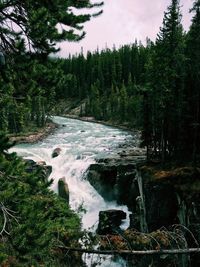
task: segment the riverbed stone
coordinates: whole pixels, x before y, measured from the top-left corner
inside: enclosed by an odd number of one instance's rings
[[[61,148],[55,148],[52,153],[52,158],[54,158],[60,155],[61,151]]]

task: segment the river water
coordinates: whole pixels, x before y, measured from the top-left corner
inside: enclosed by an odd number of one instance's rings
[[[127,207],[118,205],[114,202],[105,202],[104,200],[85,178],[85,174],[89,166],[98,159],[107,157],[116,154],[117,148],[121,145],[133,139],[132,134],[122,130],[104,125],[55,116],[52,120],[61,126],[54,133],[43,140],[35,144],[20,144],[15,146],[11,151],[15,151],[19,155],[27,159],[32,159],[35,161],[45,161],[47,165],[52,165],[53,170],[50,176],[54,181],[51,187],[51,189],[57,192],[57,185],[59,178],[64,177],[69,187],[70,195],[70,205],[72,209],[77,211],[84,210],[81,214],[82,218],[82,224],[84,229],[91,229],[95,230],[97,226],[98,214],[100,210],[112,209],[113,208],[123,210],[128,213]],[[61,152],[59,156],[55,158],[52,158],[52,151],[56,148],[60,148]],[[122,227],[128,227],[129,222],[127,219]]]

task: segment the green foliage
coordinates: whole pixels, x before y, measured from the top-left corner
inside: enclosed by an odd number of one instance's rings
[[[92,16],[96,16],[103,11],[97,12],[103,3],[99,3],[91,4],[89,0],[77,1],[62,1],[58,0],[54,1],[12,1],[1,1],[0,6],[0,104],[0,129],[8,133],[13,133],[17,134],[25,131],[31,124],[41,128],[45,125],[47,116],[49,111],[56,102],[55,95],[55,89],[65,95],[64,89],[67,84],[67,92],[73,88],[78,90],[78,84],[75,75],[72,78],[68,84],[69,79],[65,76],[57,61],[48,57],[50,53],[58,51],[56,44],[62,41],[77,41],[83,38],[85,34],[83,30],[83,23],[89,20]],[[89,14],[82,15],[82,14],[77,15],[71,10],[86,8]]]
[[[11,257],[15,260],[15,266],[28,266],[32,265],[36,266],[52,264],[52,266],[68,266],[61,262],[66,258],[56,249],[58,245],[62,244],[67,245],[76,245],[80,235],[80,219],[70,209],[67,203],[52,192],[48,188],[50,184],[43,175],[42,168],[30,171],[30,163],[22,161],[15,153],[7,154],[6,151],[10,146],[6,137],[1,133],[0,138],[1,149],[0,154],[0,181],[1,185],[0,202],[0,229],[1,233],[0,244],[1,249],[0,260],[0,264],[4,264],[8,263]]]
[[[10,1],[1,1],[0,6],[0,26],[1,34],[0,39],[3,50],[11,51],[9,50],[18,51],[27,47],[28,50],[47,55],[58,50],[54,47],[56,43],[64,40],[73,41],[77,41],[83,38],[85,34],[82,24],[90,19],[93,15],[97,15],[101,13],[101,11],[94,14],[89,13],[84,15],[75,15],[72,11],[71,7],[93,9],[102,6],[102,3],[91,4],[89,0],[78,1],[74,0],[68,1],[63,1],[59,0],[53,1],[48,0],[46,1],[16,1],[12,0]],[[75,33],[74,29],[79,31],[79,33]],[[65,29],[67,25],[68,30]]]

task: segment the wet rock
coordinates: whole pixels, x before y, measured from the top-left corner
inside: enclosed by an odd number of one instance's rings
[[[58,195],[66,200],[69,205],[69,190],[67,182],[65,181],[65,177],[63,177],[59,179],[58,184]]]
[[[120,230],[120,226],[122,222],[122,220],[126,219],[126,213],[124,212],[125,211],[112,209],[113,210],[100,211],[99,214],[99,222],[97,230],[97,233],[101,235],[112,234],[113,234],[119,231]]]
[[[26,169],[25,167],[26,172],[30,173],[35,172],[39,172],[42,176],[43,179],[47,181],[52,171],[52,166],[48,165],[45,164],[47,163],[43,161],[37,162],[36,162],[32,160],[28,159],[29,160],[25,160],[26,164]]]
[[[44,169],[46,173],[47,179],[49,177],[52,171],[52,166],[50,165],[46,165],[45,164]]]
[[[30,159],[24,159],[25,163],[26,161],[26,167],[27,165],[26,170],[27,171],[29,172],[29,169],[31,172],[32,168],[35,168],[33,167],[37,165],[35,161]]]
[[[88,181],[91,183],[91,184],[105,200],[110,201],[114,200],[115,198],[115,193],[113,189],[115,185],[116,181],[117,172],[115,169],[109,168],[110,169],[99,170],[99,171],[92,169],[89,170],[87,176]]]
[[[76,160],[80,160],[84,157],[82,155],[78,155],[76,158]]]
[[[103,159],[99,160],[96,164],[92,164],[89,168],[87,175],[87,179],[91,184],[98,192],[102,197],[108,201],[117,200],[118,203],[122,203],[127,205],[127,202],[132,203],[134,194],[132,192],[135,187],[134,182],[135,177],[136,173],[136,166],[135,162],[130,159],[129,161],[125,161],[118,158],[113,159],[108,157],[107,159]]]
[[[54,158],[60,155],[61,149],[62,148],[55,148],[52,153],[52,158]]]

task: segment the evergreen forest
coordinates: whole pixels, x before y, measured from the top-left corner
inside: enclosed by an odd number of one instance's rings
[[[195,1],[192,9],[193,15],[192,23],[188,32],[185,32],[181,23],[181,10],[178,1],[173,0],[164,15],[163,22],[155,42],[153,42],[147,38],[145,46],[137,40],[130,45],[125,45],[117,49],[115,47],[92,53],[88,52],[86,57],[82,54],[58,61],[67,79],[65,88],[61,90],[57,89],[55,93],[57,99],[79,98],[80,100],[85,99],[85,106],[79,115],[93,116],[98,120],[111,121],[126,124],[132,127],[140,128],[142,131],[143,145],[147,147],[147,151],[148,157],[154,157],[162,159],[162,161],[178,158],[182,160],[190,160],[194,162],[199,159],[200,147],[200,121],[199,112],[200,98],[199,67],[200,35],[200,1]]]
[[[84,23],[102,14],[103,3],[99,2],[94,4],[87,0],[21,1],[8,0],[0,2],[0,185],[0,266],[67,266],[65,254],[57,248],[60,241],[66,245],[75,244],[81,235],[81,224],[79,218],[62,199],[48,189],[51,183],[45,180],[42,168],[29,172],[30,166],[14,153],[8,154],[8,149],[14,145],[9,141],[9,137],[31,132],[45,127],[51,115],[63,113],[58,108],[66,102],[78,103],[81,107],[79,116],[92,117],[96,120],[125,126],[131,129],[139,129],[141,133],[141,145],[147,149],[147,160],[158,160],[163,165],[167,162],[185,162],[199,167],[200,159],[200,0],[194,0],[190,11],[193,15],[189,30],[185,32],[181,21],[182,17],[180,4],[178,0],[172,0],[164,14],[163,22],[155,41],[146,38],[146,44],[142,44],[138,39],[131,44],[89,52],[85,55],[82,53],[64,58],[56,58],[57,44],[63,41],[72,41],[79,42],[86,34],[83,27]],[[86,9],[87,13],[76,15],[71,7],[79,10]],[[80,260],[77,255],[73,255],[72,259]]]

